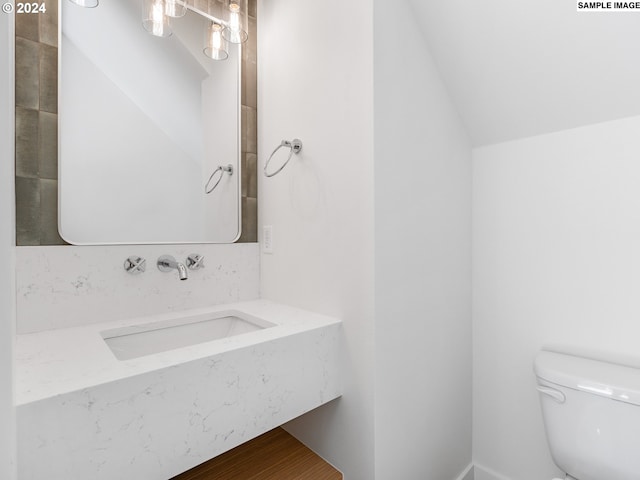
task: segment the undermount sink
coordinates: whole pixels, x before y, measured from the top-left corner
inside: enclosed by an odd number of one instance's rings
[[[215,340],[240,335],[275,326],[275,324],[239,311],[223,311],[153,322],[106,330],[99,333],[118,360],[126,360],[207,342]]]

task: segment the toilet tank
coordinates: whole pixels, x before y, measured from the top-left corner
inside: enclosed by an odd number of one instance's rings
[[[547,439],[554,462],[566,473],[579,480],[640,480],[640,369],[563,354],[543,351],[536,358],[534,364]]]

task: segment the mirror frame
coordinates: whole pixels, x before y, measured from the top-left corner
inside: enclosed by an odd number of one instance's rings
[[[57,233],[57,100],[58,0],[44,0],[48,12],[35,15],[24,15],[16,16],[14,56],[15,61],[16,151],[15,185],[16,189],[16,246],[68,245]],[[249,40],[243,49],[241,87],[241,151],[242,173],[241,187],[242,217],[241,236],[237,243],[257,243],[257,28],[257,0],[249,0]],[[195,4],[195,0],[187,0],[187,4]]]

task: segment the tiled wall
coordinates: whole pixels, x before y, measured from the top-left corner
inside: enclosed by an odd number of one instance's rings
[[[16,240],[18,245],[52,245],[64,243],[57,231],[57,64],[58,55],[57,40],[57,0],[45,0],[46,13],[30,14],[15,14],[15,58],[16,144]]]
[[[249,38],[243,48],[242,78],[241,83],[242,101],[242,231],[239,242],[257,242],[258,235],[257,230],[258,219],[257,208],[257,82],[257,0],[249,0]]]
[[[37,245],[60,245],[65,243],[59,236],[57,226],[57,156],[58,152],[57,137],[58,122],[57,117],[58,0],[45,0],[46,13],[15,15],[16,31],[16,241],[18,246]],[[257,85],[256,0],[249,0],[249,40],[243,47],[242,84],[242,232],[239,242],[257,242]],[[188,0],[193,4],[200,4],[207,0]]]

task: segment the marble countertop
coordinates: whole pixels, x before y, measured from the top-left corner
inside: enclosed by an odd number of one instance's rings
[[[339,323],[338,319],[265,300],[257,300],[163,314],[20,335],[16,339],[15,353],[16,383],[15,387],[16,405],[20,405],[165,368],[173,367],[192,361],[251,346],[279,338]],[[141,357],[122,361],[116,358],[102,338],[101,332],[109,329],[173,319],[180,315],[195,315],[226,310],[238,310],[276,324],[276,326],[237,336],[220,339]]]

